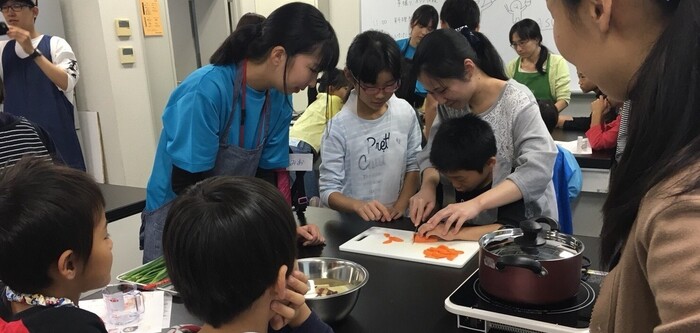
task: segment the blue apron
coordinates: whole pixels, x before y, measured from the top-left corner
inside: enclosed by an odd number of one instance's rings
[[[5,95],[4,110],[9,113],[24,117],[37,124],[46,131],[54,142],[57,150],[67,165],[80,170],[86,170],[82,153],[75,128],[73,106],[63,93],[41,70],[33,59],[20,59],[15,52],[16,41],[10,40],[2,52],[3,76],[5,87]],[[50,46],[51,36],[44,35],[37,47],[48,60],[52,61]]]
[[[256,131],[256,146],[252,149],[244,149],[244,138],[245,128],[244,123],[246,114],[245,97],[246,86],[245,73],[247,64],[245,60],[234,81],[234,89],[231,113],[222,133],[219,137],[219,145],[214,168],[209,172],[208,177],[221,175],[232,176],[255,176],[266,140],[269,129],[269,103],[270,97],[268,91],[261,111],[259,125]],[[163,255],[162,240],[166,217],[173,201],[170,202],[152,211],[144,211],[141,216],[142,220],[143,254],[143,264],[153,260]],[[239,130],[239,146],[228,144],[228,138],[233,122],[236,103],[240,98],[241,104],[241,122]]]

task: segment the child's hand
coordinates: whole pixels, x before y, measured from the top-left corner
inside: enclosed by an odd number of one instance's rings
[[[387,208],[383,204],[376,200],[365,202],[361,202],[355,207],[355,211],[363,220],[368,221],[376,221],[387,222],[392,220],[391,214]]]
[[[611,106],[609,101],[603,96],[601,96],[595,100],[591,103],[591,109],[592,113],[600,115],[603,115],[610,111]]]
[[[409,203],[409,212],[411,220],[414,225],[418,225],[428,217],[433,210],[436,204],[436,196],[435,189],[428,186],[424,186],[421,190],[410,198]]]
[[[387,207],[387,208],[389,211],[391,218],[391,220],[385,222],[389,222],[389,221],[398,219],[402,217],[403,217],[405,209],[397,208],[390,206],[391,207]]]
[[[325,243],[325,239],[322,235],[318,226],[311,224],[306,225],[297,227],[297,234],[299,238],[303,241],[302,246],[311,246],[320,245]]]
[[[438,212],[434,216],[428,220],[427,224],[433,225],[433,230],[439,223],[443,222],[445,226],[443,230],[443,235],[439,237],[446,236],[451,227],[454,225],[454,229],[450,232],[455,235],[459,232],[465,222],[476,217],[482,210],[479,204],[475,199],[460,203],[454,203],[449,205]]]
[[[291,327],[297,327],[304,323],[309,316],[311,311],[306,304],[304,296],[309,289],[308,280],[304,274],[296,268],[287,279],[287,289],[284,296],[279,300],[271,302],[271,308],[276,314],[270,321],[270,326],[275,330],[279,330],[288,324]]]

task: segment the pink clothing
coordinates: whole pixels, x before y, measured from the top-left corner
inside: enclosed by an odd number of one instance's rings
[[[586,137],[588,138],[590,145],[593,150],[602,150],[615,148],[618,134],[620,121],[621,118],[619,114],[612,122],[606,124],[592,125],[586,133]]]

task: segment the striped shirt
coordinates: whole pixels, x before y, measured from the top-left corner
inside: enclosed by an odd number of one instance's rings
[[[7,114],[3,114],[0,118],[0,169],[13,165],[26,155],[32,155],[51,160],[51,154],[45,141],[49,138],[43,139],[39,128],[24,117],[15,117],[9,118]]]
[[[629,115],[631,104],[629,100],[624,103],[620,112],[620,121],[618,134],[617,139],[615,157],[615,161],[619,162],[624,150],[627,140],[627,138]]]

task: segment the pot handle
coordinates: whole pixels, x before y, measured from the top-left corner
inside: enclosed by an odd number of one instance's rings
[[[495,265],[496,269],[502,270],[509,266],[522,268],[530,270],[535,274],[541,277],[547,276],[548,271],[542,266],[540,262],[534,259],[525,256],[517,255],[508,255],[499,257]]]
[[[549,225],[551,231],[559,231],[559,223],[551,218],[545,216],[541,216],[534,219],[534,221],[541,224],[545,224]]]

